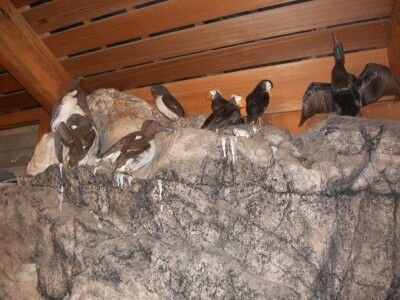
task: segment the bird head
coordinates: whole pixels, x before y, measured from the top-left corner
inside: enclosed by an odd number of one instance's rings
[[[263,91],[267,92],[271,92],[273,87],[273,85],[272,81],[268,80],[261,80],[259,84],[263,90]]]
[[[223,97],[221,92],[217,89],[214,89],[210,91],[207,97],[208,100],[213,100],[218,98],[222,98]]]
[[[162,125],[162,124],[154,120],[145,120],[142,125],[141,132],[142,130],[143,135],[147,137],[148,139],[152,139],[156,134],[162,131],[172,131],[173,129]]]
[[[151,86],[151,93],[154,98],[156,98],[161,95],[165,95],[165,94],[169,93],[167,88],[160,84],[156,84]]]
[[[343,62],[344,64],[344,48],[342,43],[337,41],[337,40],[333,33],[332,32],[333,46],[333,51],[334,57],[336,62]]]
[[[230,98],[230,102],[240,107],[241,108],[245,107],[245,105],[244,101],[242,101],[243,99],[244,98],[238,95],[233,94]]]

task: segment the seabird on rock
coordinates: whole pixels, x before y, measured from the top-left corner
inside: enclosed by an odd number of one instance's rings
[[[210,91],[208,97],[207,95],[207,99],[212,101],[211,104],[211,108],[213,112],[215,111],[225,104],[229,103],[223,96],[221,92],[217,89],[215,89]]]
[[[246,103],[247,121],[252,125],[254,125],[256,121],[259,126],[261,126],[261,118],[268,106],[270,98],[269,94],[274,86],[270,80],[261,80],[256,86],[252,92],[246,97]]]
[[[172,120],[177,120],[181,117],[185,116],[184,110],[180,103],[177,101],[175,97],[171,95],[167,88],[162,85],[158,84],[151,87],[151,92],[153,96],[157,106],[158,110],[162,113],[168,118]]]
[[[242,103],[243,97],[236,95],[232,95],[229,102],[221,106],[220,108],[213,112],[211,114],[205,121],[201,128],[204,129],[214,130],[218,130],[223,129],[231,125],[244,124],[244,120],[241,114],[239,105]]]
[[[102,154],[98,162],[104,162],[112,166],[113,171],[129,174],[151,162],[155,155],[155,147],[153,138],[158,132],[171,130],[162,126],[159,122],[152,120],[145,120],[142,125],[141,130],[129,134],[122,138]]]
[[[360,116],[362,107],[372,103],[384,96],[389,95],[395,95],[400,96],[400,84],[390,69],[383,65],[372,63],[367,64],[360,76],[356,77],[345,69],[345,55],[342,43],[338,42],[333,35],[334,48],[333,48],[335,63],[331,75],[331,83],[323,83],[315,82],[310,85],[304,95],[303,100],[302,114],[299,126],[303,125],[304,122],[315,114],[320,113],[336,112],[339,115]]]

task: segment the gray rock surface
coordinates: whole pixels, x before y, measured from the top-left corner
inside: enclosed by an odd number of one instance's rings
[[[159,155],[143,178],[135,178],[121,189],[109,174],[93,174],[91,168],[82,167],[77,170],[67,170],[61,175],[58,167],[54,165],[38,176],[25,178],[18,187],[9,189],[0,196],[0,263],[4,270],[0,273],[0,298],[10,298],[12,278],[9,274],[20,265],[36,264],[38,289],[41,295],[54,298],[87,299],[178,299],[197,298],[262,299],[392,299],[400,296],[400,213],[398,209],[400,190],[400,123],[340,117],[334,117],[312,131],[293,137],[287,132],[270,127],[263,128],[250,138],[236,137],[190,128],[179,128],[174,133],[158,135]],[[1,293],[6,281],[8,289]]]

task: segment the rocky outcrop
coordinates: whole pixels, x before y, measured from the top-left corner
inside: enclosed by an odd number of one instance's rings
[[[91,168],[61,171],[56,164],[37,176],[25,178],[18,187],[8,189],[0,198],[0,227],[1,249],[0,262],[4,268],[0,275],[0,287],[7,286],[0,298],[12,297],[14,279],[10,274],[21,266],[36,266],[37,288],[42,296],[56,298],[87,299],[185,299],[189,298],[288,299],[332,299],[387,299],[399,297],[400,279],[400,213],[398,209],[400,190],[400,123],[340,117],[333,117],[318,128],[298,136],[270,127],[260,129],[249,138],[231,136],[190,128],[181,128],[170,134],[157,135],[158,157],[140,176],[128,179],[121,189],[110,174],[102,173],[94,175]]]

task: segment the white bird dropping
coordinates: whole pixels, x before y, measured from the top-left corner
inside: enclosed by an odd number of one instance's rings
[[[58,194],[59,202],[59,209],[61,212],[62,208],[62,204],[64,196],[64,186],[61,186]]]
[[[163,190],[162,180],[158,179],[160,180],[157,180],[158,185],[159,197],[159,201],[162,202],[163,198],[162,196]],[[160,208],[161,211],[163,211],[163,203],[161,203]]]
[[[236,158],[236,153],[235,142],[234,138],[231,137],[230,140],[230,145],[232,157],[232,163],[235,164]]]
[[[63,177],[63,163],[59,163],[59,169],[61,180]]]
[[[224,158],[226,158],[227,154],[226,153],[226,139],[223,137],[221,141],[223,153]]]

